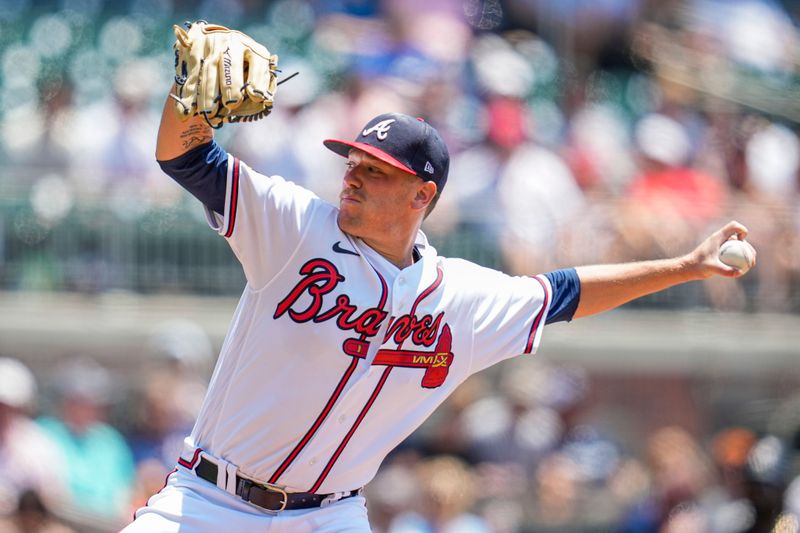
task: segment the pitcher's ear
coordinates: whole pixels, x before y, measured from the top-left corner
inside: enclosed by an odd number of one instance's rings
[[[415,208],[424,209],[429,205],[436,195],[437,187],[435,183],[428,181],[421,184],[417,189],[413,204]]]

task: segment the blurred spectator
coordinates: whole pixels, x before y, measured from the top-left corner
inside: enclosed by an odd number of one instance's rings
[[[461,423],[471,451],[470,455],[477,462],[508,464],[520,467],[522,472],[532,472],[541,459],[559,446],[567,429],[563,415],[584,397],[587,387],[586,377],[581,370],[553,365],[531,358],[519,358],[508,362],[502,367],[498,390],[493,394],[487,392],[477,399],[462,412]]]
[[[796,529],[800,529],[800,475],[797,475],[788,486],[785,496],[784,506],[787,511],[794,520],[797,525]]]
[[[478,483],[465,463],[451,456],[439,456],[424,460],[418,464],[415,470],[419,489],[418,493],[419,499],[415,506],[419,512],[407,512],[396,517],[389,528],[387,533],[490,533],[487,524],[479,517],[469,512],[478,495]]]
[[[216,355],[207,332],[197,322],[184,318],[162,320],[149,334],[146,348],[149,356],[154,362],[151,371],[157,374],[177,377],[190,382],[191,386],[198,386],[204,388],[199,394],[201,399],[197,400],[197,394],[187,394],[183,396],[184,415],[193,418],[200,406],[206,385],[213,369]]]
[[[130,492],[134,474],[134,466],[130,450],[121,434],[107,422],[107,409],[111,402],[114,387],[110,373],[92,359],[82,357],[68,361],[56,369],[55,386],[57,413],[39,418],[39,424],[56,443],[65,459],[67,485],[72,506],[84,513],[108,519],[128,518]]]
[[[773,435],[767,435],[758,440],[751,449],[748,455],[745,471],[745,482],[747,498],[752,505],[754,512],[753,525],[747,529],[746,533],[768,533],[774,531],[784,508],[784,493],[787,487],[787,478],[790,458],[783,442]]]
[[[636,170],[636,166],[631,149],[631,142],[627,120],[621,109],[607,102],[590,102],[585,103],[574,112],[568,124],[568,137],[566,141],[568,161],[581,188],[593,196],[595,201],[603,199],[604,195],[617,195],[626,187]]]
[[[142,390],[135,409],[132,427],[127,439],[133,456],[136,472],[136,482],[133,507],[137,508],[145,503],[147,498],[160,490],[168,473],[172,470],[183,447],[183,440],[190,431],[194,420],[182,409],[181,401],[192,402],[192,397],[182,397],[187,389],[180,384],[180,376],[159,373],[147,375],[140,384]]]
[[[700,515],[699,504],[704,493],[713,483],[712,471],[704,453],[695,439],[686,431],[677,427],[666,427],[657,431],[648,439],[647,456],[653,479],[652,489],[632,508],[624,520],[620,531],[624,533],[647,533],[663,531],[696,531],[700,533],[705,531],[705,527],[695,526],[694,530],[685,524],[705,524],[707,519],[706,514]]]
[[[748,197],[738,206],[738,210],[754,222],[750,226],[752,244],[760,249],[757,275],[758,281],[756,300],[759,310],[780,312],[791,310],[791,295],[798,270],[787,250],[797,249],[798,229],[796,221],[791,218],[792,209],[796,211],[800,188],[800,140],[792,130],[780,124],[752,117],[744,123],[749,135],[744,150]]]
[[[186,368],[172,360],[144,373],[138,384],[139,391],[135,400],[132,424],[127,433],[127,440],[130,446],[135,466],[135,481],[131,498],[131,511],[146,504],[147,499],[163,487],[167,476],[173,469],[184,444],[184,439],[190,432],[206,389]]]
[[[383,465],[374,478],[365,488],[370,525],[374,533],[386,533],[397,516],[410,512],[417,507],[417,495],[419,491],[419,482],[415,475],[415,469],[421,459],[420,454],[412,451],[402,451],[392,455],[388,461]]]
[[[706,25],[706,31],[712,32],[721,42],[727,55],[734,61],[744,66],[761,72],[778,74],[790,68],[796,58],[796,51],[798,43],[797,32],[780,2],[771,0],[695,0],[688,3],[690,15]]]
[[[125,433],[135,463],[135,479],[131,499],[131,511],[146,504],[147,499],[162,488],[166,477],[173,469],[184,444],[184,439],[190,432],[201,405],[213,364],[213,348],[206,332],[195,322],[185,319],[173,319],[160,322],[150,334],[146,344],[147,364],[141,370],[132,390],[130,421]]]
[[[492,252],[489,257],[501,255],[513,271],[523,273],[539,272],[549,269],[557,259],[553,255],[563,227],[573,218],[584,203],[583,195],[566,164],[556,153],[532,141],[527,109],[523,102],[515,98],[496,96],[489,98],[485,108],[486,118],[485,140],[454,157],[452,173],[460,178],[454,181],[451,193],[461,215],[458,231],[478,241],[481,249]],[[497,262],[488,266],[500,266]]]
[[[748,181],[755,195],[765,197],[780,202],[789,202],[794,195],[800,191],[798,170],[800,169],[800,141],[795,133],[787,127],[780,124],[758,121],[757,128],[747,142],[745,152],[748,176]]]
[[[556,526],[566,526],[578,520],[578,508],[583,480],[577,464],[569,457],[562,453],[554,453],[545,458],[538,467],[535,478],[536,508],[534,512],[537,522],[551,527]]]
[[[28,416],[37,396],[37,386],[33,375],[27,367],[16,359],[0,358],[0,516],[8,516],[22,504],[21,497],[29,491],[48,506],[57,505],[65,495],[65,469],[68,465],[55,444]]]
[[[745,467],[748,456],[757,439],[755,433],[746,428],[730,427],[722,430],[713,437],[710,444],[710,454],[717,469],[716,476],[717,483],[706,491],[702,500],[708,532],[747,532],[754,522],[754,513],[753,505],[747,498]]]
[[[526,123],[527,109],[519,102],[501,100],[489,102],[489,141],[507,151],[498,186],[500,199],[499,208],[505,217],[503,248],[504,256],[513,272],[527,274],[555,269],[565,258],[561,257],[559,244],[565,231],[582,213],[586,200],[570,169],[559,154],[537,142],[532,127]]]
[[[715,435],[711,445],[711,454],[718,471],[718,477],[721,482],[720,486],[731,500],[745,497],[745,467],[748,455],[756,441],[756,435],[751,431],[745,428],[727,428]]]
[[[21,494],[15,513],[7,519],[0,518],[0,533],[77,533],[72,528],[53,518],[37,492],[29,490]]]
[[[722,183],[716,178],[696,170],[690,166],[691,141],[685,129],[678,121],[661,114],[651,114],[641,120],[636,127],[636,143],[641,155],[641,173],[633,180],[627,193],[629,218],[620,223],[626,226],[623,236],[631,242],[633,256],[642,256],[649,253],[664,254],[693,242],[698,233],[721,215],[726,197],[726,191]],[[631,220],[636,220],[636,224],[628,225]]]

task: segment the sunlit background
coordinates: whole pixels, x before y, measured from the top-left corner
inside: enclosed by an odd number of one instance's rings
[[[587,532],[658,533],[799,532],[800,510],[800,176],[799,4],[785,0],[432,0],[340,1],[0,0],[0,531],[116,532],[163,482],[191,425],[245,278],[225,242],[206,227],[200,205],[162,173],[153,158],[159,116],[173,77],[172,24],[201,18],[243,30],[279,55],[282,76],[301,73],[279,88],[274,114],[259,123],[224,127],[216,137],[230,151],[264,174],[281,174],[332,200],[339,186],[344,163],[321,145],[322,138],[351,138],[372,115],[392,110],[423,117],[439,129],[451,150],[449,186],[424,228],[442,255],[459,256],[516,274],[532,274],[579,264],[614,262],[678,255],[731,218],[748,225],[759,266],[740,281],[716,279],[675,288],[599,317],[547,327],[539,354],[504,363],[473,377],[388,459],[366,492],[375,533]]]

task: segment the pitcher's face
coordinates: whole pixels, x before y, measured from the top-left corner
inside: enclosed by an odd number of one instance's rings
[[[340,195],[338,222],[340,229],[350,234],[364,239],[376,234],[389,235],[394,232],[398,226],[404,227],[406,221],[412,219],[418,213],[420,189],[426,184],[421,178],[398,169],[360,150],[354,149],[349,154]]]

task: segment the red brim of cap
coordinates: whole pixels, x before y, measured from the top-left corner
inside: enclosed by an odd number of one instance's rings
[[[354,148],[361,150],[382,161],[394,167],[413,175],[417,175],[414,171],[389,154],[371,145],[363,143],[346,141],[334,139],[327,139],[322,142],[326,147],[339,155],[343,157],[348,157],[350,150]]]

